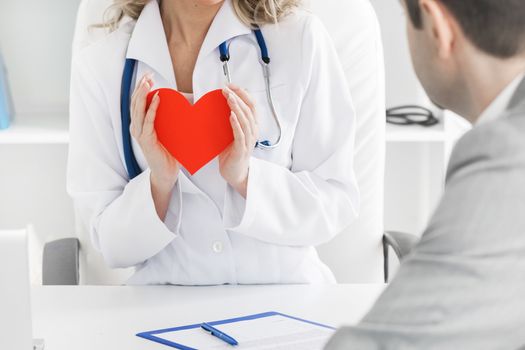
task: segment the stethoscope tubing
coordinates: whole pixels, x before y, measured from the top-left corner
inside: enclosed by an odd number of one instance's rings
[[[130,130],[131,120],[131,113],[130,109],[131,99],[131,89],[136,63],[137,61],[133,59],[126,59],[124,67],[124,71],[122,79],[121,100],[121,122],[122,126],[121,129],[123,145],[123,150],[125,162],[129,178],[132,179],[139,175],[142,172],[134,154],[132,146],[132,142]]]
[[[253,30],[260,50],[260,56],[261,54],[260,62],[263,72],[265,82],[266,96],[271,113],[278,130],[278,138],[273,142],[268,141],[270,140],[257,141],[255,147],[264,150],[269,150],[279,147],[282,137],[282,126],[276,110],[272,95],[271,86],[270,59],[266,43],[263,35],[260,29],[257,27]],[[232,83],[231,75],[228,63],[230,59],[229,48],[229,43],[224,42],[219,45],[220,59],[223,64],[223,71],[228,83]]]

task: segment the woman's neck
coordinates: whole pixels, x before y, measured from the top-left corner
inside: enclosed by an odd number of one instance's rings
[[[180,45],[190,48],[201,45],[214,18],[222,5],[222,1],[216,4],[210,5],[200,5],[197,1],[191,0],[162,0],[160,3],[162,20],[168,43]]]

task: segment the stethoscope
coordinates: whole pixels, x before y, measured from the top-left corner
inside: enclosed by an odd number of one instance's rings
[[[439,123],[439,120],[431,110],[427,108],[422,106],[412,105],[407,105],[403,106],[400,106],[387,109],[386,114],[386,119],[388,123],[396,125],[418,125],[428,127],[433,126]]]
[[[132,91],[132,86],[137,60],[129,58],[125,61],[122,79],[121,92],[121,111],[122,133],[123,148],[125,161],[130,180],[139,175],[142,171],[139,166],[133,151],[130,131],[131,115],[130,106]],[[257,141],[255,147],[260,149],[267,150],[278,147],[281,141],[282,131],[282,127],[275,108],[271,91],[270,70],[269,66],[270,60],[267,47],[262,33],[259,28],[253,29],[261,54],[261,65],[263,69],[267,100],[270,107],[273,118],[278,129],[278,136],[275,142],[270,142],[269,140]],[[223,71],[228,83],[231,83],[231,77],[228,63],[230,59],[229,48],[229,44],[225,41],[219,45],[220,59],[223,65]]]

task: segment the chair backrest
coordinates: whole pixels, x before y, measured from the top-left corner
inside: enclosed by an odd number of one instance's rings
[[[97,27],[94,25],[103,23],[105,19],[106,10],[112,5],[113,1],[111,0],[81,0],[77,14],[74,38],[73,39],[73,55],[79,50],[95,42],[101,38],[107,33],[106,29]]]
[[[385,114],[385,80],[383,50],[379,24],[373,8],[369,0],[311,0],[309,5],[313,12],[321,19],[333,40],[341,61],[354,102],[357,121],[354,167],[361,195],[361,205],[359,217],[354,223],[331,242],[318,248],[321,258],[332,268],[339,283],[364,283],[383,282],[383,272],[382,237],[384,229],[383,220],[384,192],[385,132],[386,125]],[[375,86],[369,82],[375,81]]]
[[[355,162],[355,170],[361,193],[361,209],[359,219],[332,241],[318,249],[321,257],[334,272],[339,282],[356,283],[381,282],[383,277],[383,261],[381,244],[383,232],[383,206],[385,135],[385,96],[383,56],[379,25],[372,6],[368,0],[312,0],[305,5],[323,21],[334,42],[342,63],[354,101],[357,117],[357,124]],[[73,48],[77,50],[94,42],[104,35],[104,31],[96,28],[87,29],[90,24],[102,22],[105,9],[111,4],[112,0],[82,0],[79,10]],[[82,280],[91,283],[123,282],[111,278],[128,275],[129,271],[115,273],[107,271],[97,253],[92,250],[88,236],[82,233],[81,238],[83,254],[88,260],[81,272],[86,276]],[[363,88],[363,81],[375,81],[376,85],[366,84],[367,88]],[[370,62],[376,63],[371,67]]]

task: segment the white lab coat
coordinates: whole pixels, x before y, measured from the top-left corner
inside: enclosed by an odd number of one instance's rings
[[[127,174],[122,147],[120,101],[121,80],[125,57],[138,59],[137,77],[153,71],[154,88],[177,88],[157,1],[149,1],[137,21],[127,20],[114,32],[79,52],[74,59],[71,78],[70,143],[68,174],[68,190],[74,199],[81,217],[89,228],[93,243],[111,267],[137,267],[128,284],[185,284],[190,285],[272,283],[310,283],[335,281],[331,271],[320,261],[314,247],[331,239],[357,217],[359,197],[353,170],[355,115],[345,78],[331,41],[319,19],[301,9],[277,25],[262,26],[271,58],[272,90],[276,108],[283,125],[282,144],[274,150],[255,150],[251,158],[246,201],[220,177],[217,158],[191,177],[185,171],[180,174],[164,222],[159,219],[152,199],[148,166],[138,144],[133,142],[134,151],[143,173],[130,181]],[[257,104],[261,138],[274,140],[278,133],[266,100],[264,80],[259,62],[260,52],[252,32],[235,15],[230,0],[226,0],[214,20],[201,48],[193,75],[193,89],[195,101],[209,91],[225,86],[218,48],[221,41],[230,40],[230,68],[233,82],[247,89]]]

